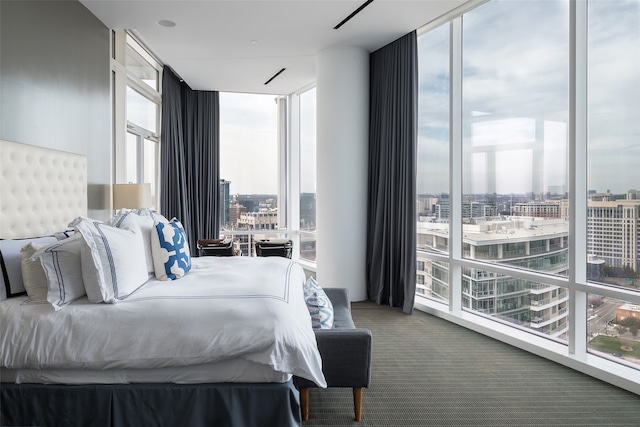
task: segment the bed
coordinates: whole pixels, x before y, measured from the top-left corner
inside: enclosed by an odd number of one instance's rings
[[[21,246],[34,250],[21,261],[40,263],[48,282],[44,297],[24,283],[25,290],[11,288],[10,261],[3,258],[3,300],[0,304],[1,425],[139,425],[292,426],[301,424],[299,395],[292,382],[293,374],[326,386],[304,293],[305,274],[300,266],[286,258],[208,257],[186,259],[171,245],[180,241],[180,222],[154,219],[152,212],[126,211],[105,222],[86,218],[86,160],[81,156],[1,140],[2,176],[0,202],[0,249],[23,244],[30,238],[45,236],[48,241]],[[75,233],[63,233],[70,222]],[[146,224],[153,222],[150,241]],[[76,285],[82,277],[84,289]],[[165,228],[154,235],[158,226]]]

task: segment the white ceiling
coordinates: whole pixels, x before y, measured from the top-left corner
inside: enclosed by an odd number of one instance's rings
[[[282,1],[260,0],[255,1],[233,0],[79,0],[110,29],[131,29],[163,63],[172,67],[193,89],[272,94],[288,94],[315,82],[315,55],[324,49],[339,45],[361,47],[371,52],[463,4],[467,0],[375,0],[338,30],[332,28],[363,4],[366,0],[294,0]],[[155,24],[160,20],[170,20],[176,22],[176,27],[168,28]],[[283,67],[287,69],[268,85],[263,84]]]

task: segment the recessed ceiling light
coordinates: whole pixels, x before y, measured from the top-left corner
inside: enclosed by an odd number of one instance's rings
[[[170,20],[159,20],[158,22],[157,20],[157,25],[164,27],[172,27],[176,26],[176,23]]]
[[[250,40],[250,44],[258,44],[258,40],[252,39],[254,40]]]

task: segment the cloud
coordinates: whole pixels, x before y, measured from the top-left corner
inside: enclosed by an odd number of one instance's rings
[[[417,175],[417,190],[418,194],[436,194],[449,192],[449,166],[449,148],[448,139],[444,140],[442,138],[432,139],[419,134],[418,140],[417,155],[418,172]]]
[[[588,184],[589,188],[601,191],[609,190],[620,193],[632,189],[640,188],[640,112],[640,34],[638,30],[638,20],[640,16],[640,3],[636,1],[600,2],[591,1],[589,8],[589,56],[588,105],[589,122],[588,129],[588,165],[589,171]]]
[[[278,187],[278,153],[277,130],[277,110],[273,95],[264,95],[220,93],[220,177],[231,182],[229,191],[233,194],[276,194]]]
[[[486,187],[487,174],[494,175],[496,190],[524,192],[533,191],[533,187],[568,186],[566,155],[568,151],[569,85],[569,28],[568,1],[504,1],[494,0],[463,15],[463,89],[462,110],[465,166],[465,188],[477,190]],[[636,1],[593,1],[589,2],[589,66],[588,114],[589,188],[608,189],[617,192],[640,187],[640,87],[640,34],[638,30],[640,3]],[[419,190],[436,193],[443,190],[441,175],[448,175],[448,164],[439,164],[444,158],[429,159],[429,144],[433,144],[434,152],[441,152],[441,144],[448,143],[448,73],[449,61],[448,25],[421,35],[418,46],[420,78],[419,149],[422,153],[418,159]],[[483,146],[495,145],[493,152],[500,170],[494,170],[478,150],[473,131],[476,123],[485,126]],[[508,121],[535,124],[530,143],[522,139],[532,133],[493,126]],[[537,157],[529,154],[527,145],[544,147],[543,163],[533,167]],[[517,185],[517,172],[528,177]]]

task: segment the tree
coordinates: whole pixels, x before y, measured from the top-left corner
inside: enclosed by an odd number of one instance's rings
[[[638,334],[640,327],[640,318],[634,317],[628,317],[618,321],[618,325],[624,330],[621,334],[627,331],[631,332],[631,333],[635,339]]]
[[[619,324],[615,326],[615,328],[619,336],[624,334],[627,330],[628,329],[624,326]]]

